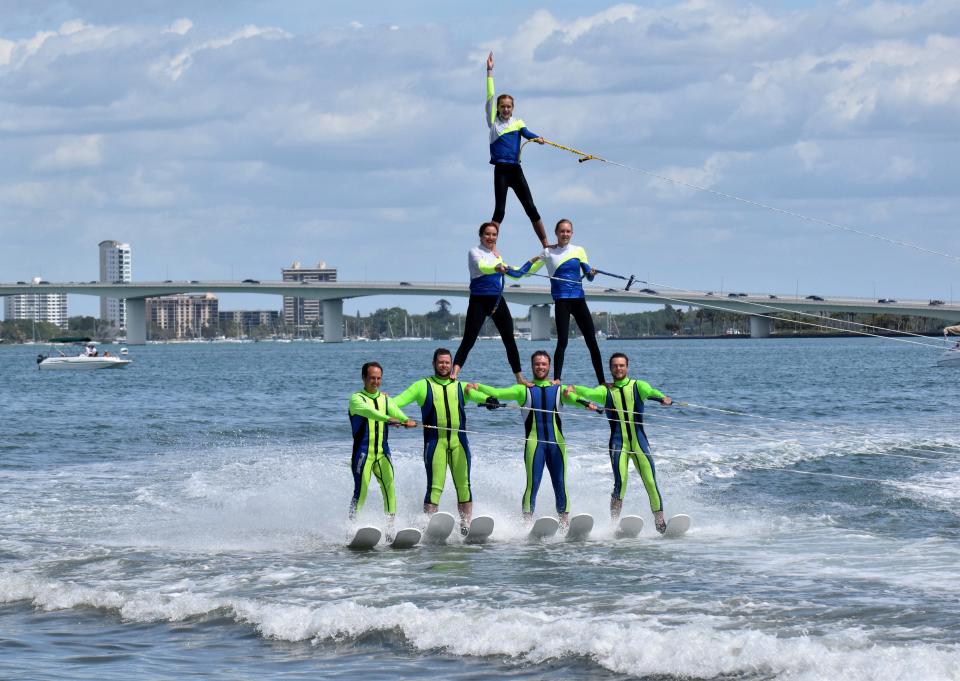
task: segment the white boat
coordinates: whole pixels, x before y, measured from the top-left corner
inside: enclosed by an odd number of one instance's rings
[[[122,368],[130,364],[131,360],[112,355],[107,352],[90,355],[84,353],[83,348],[93,346],[91,339],[72,337],[70,338],[55,338],[50,340],[51,346],[70,344],[81,348],[80,354],[75,356],[69,356],[57,348],[57,356],[37,355],[38,370],[57,370],[80,371],[114,368]]]
[[[41,360],[38,356],[38,369],[43,370],[91,370],[111,368],[121,368],[130,364],[131,360],[115,356],[101,356],[91,357],[80,355],[82,356],[45,357]]]
[[[954,346],[943,353],[937,362],[937,366],[953,366],[960,367],[960,340],[958,340]],[[951,334],[960,335],[960,325],[946,327],[943,331],[945,340]]]

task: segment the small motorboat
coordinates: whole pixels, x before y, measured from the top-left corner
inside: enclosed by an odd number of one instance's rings
[[[943,353],[937,362],[937,366],[953,366],[960,367],[960,339],[954,345]],[[943,331],[945,340],[951,334],[960,335],[960,325],[946,327]]]
[[[37,355],[38,370],[57,370],[80,371],[114,368],[122,368],[130,364],[131,360],[112,355],[108,352],[102,352],[97,351],[90,338],[54,338],[50,340],[52,346],[68,344],[81,347],[80,354],[73,356],[67,354],[57,348],[57,355]]]

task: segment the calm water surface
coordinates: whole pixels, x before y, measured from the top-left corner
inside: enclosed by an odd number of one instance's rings
[[[611,484],[604,420],[576,410],[563,418],[570,451],[568,486],[575,512],[591,512],[598,522],[589,542],[528,544],[518,514],[524,479],[519,411],[470,409],[475,508],[497,520],[492,543],[354,553],[343,549],[351,484],[346,398],[360,386],[359,365],[374,358],[385,366],[384,389],[393,395],[427,373],[434,342],[172,345],[131,348],[132,365],[124,370],[74,374],[36,371],[36,347],[0,347],[0,677],[41,679],[220,678],[313,678],[588,679],[960,679],[960,446],[960,372],[934,367],[936,352],[880,339],[605,342],[601,349],[630,354],[632,374],[697,407],[649,408],[648,427],[667,513],[690,513],[694,528],[681,540],[658,539],[638,476],[631,477],[625,510],[644,516],[647,528],[638,540],[614,540],[606,513]],[[418,431],[391,433],[401,524],[417,524],[425,479]],[[511,379],[499,342],[483,341],[474,351],[462,377],[503,385]],[[592,374],[583,344],[571,342],[565,380],[589,384]],[[379,493],[373,486],[363,520],[381,523]],[[549,513],[552,495],[545,481],[538,511]],[[449,480],[441,508],[455,511]],[[524,356],[543,344],[521,343]],[[740,410],[747,416],[700,408]]]

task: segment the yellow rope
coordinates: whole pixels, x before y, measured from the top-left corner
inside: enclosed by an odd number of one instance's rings
[[[591,160],[597,160],[605,162],[609,162],[607,160],[601,157],[586,153],[586,152],[551,141],[541,137],[543,143],[574,154],[578,156],[578,161],[580,163]],[[524,146],[530,142],[535,141],[531,139],[523,142],[518,153],[518,162],[520,159]]]

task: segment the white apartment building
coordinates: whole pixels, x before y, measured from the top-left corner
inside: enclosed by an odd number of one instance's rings
[[[108,240],[99,243],[100,257],[100,282],[107,283],[130,282],[132,278],[131,251],[129,244]],[[126,329],[126,307],[125,300],[121,299],[101,297],[100,302],[100,318],[110,321],[113,325],[120,329]]]
[[[68,315],[67,304],[67,295],[63,293],[30,293],[6,296],[4,306],[5,320],[21,319],[55,323],[63,329],[67,328]],[[35,286],[42,281],[39,277],[33,277],[32,282]]]
[[[299,330],[310,327],[314,323],[322,323],[322,306],[320,300],[288,296],[283,297],[283,316],[285,324]],[[294,261],[290,268],[282,268],[282,281],[319,282],[337,282],[337,268],[328,268],[325,262],[320,260],[314,268],[303,268],[300,262]]]

